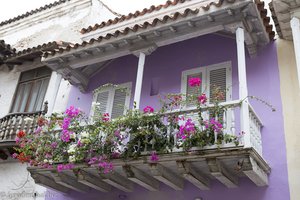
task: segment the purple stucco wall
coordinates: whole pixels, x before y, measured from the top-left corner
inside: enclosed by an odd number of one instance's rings
[[[272,171],[269,177],[269,187],[257,187],[248,179],[240,179],[239,187],[235,189],[229,189],[217,181],[213,181],[210,191],[201,191],[194,186],[187,182],[183,191],[175,191],[162,184],[160,192],[150,192],[138,186],[133,193],[124,193],[117,190],[106,194],[94,191],[88,194],[79,194],[75,192],[68,195],[64,195],[57,193],[53,193],[55,197],[51,199],[65,200],[74,199],[121,199],[119,195],[127,195],[124,199],[137,200],[143,199],[144,200],[152,199],[163,200],[169,199],[180,200],[192,200],[196,197],[202,197],[206,200],[219,200],[223,199],[234,200],[286,200],[290,199],[288,185],[286,155],[281,100],[280,96],[279,77],[275,44],[272,43],[260,50],[257,57],[247,59],[247,71],[249,95],[260,97],[276,106],[277,112],[271,112],[270,108],[256,101],[251,101],[252,105],[264,123],[264,127],[262,132],[263,148],[263,156],[272,168]],[[233,72],[232,78],[233,90],[233,99],[237,99],[238,91],[238,84],[235,40],[214,35],[209,35],[197,38],[160,48],[151,55],[146,58],[141,103],[141,108],[147,105],[158,107],[158,96],[150,96],[151,79],[155,78],[159,78],[159,87],[160,93],[180,92],[181,74],[183,70],[185,70],[231,60]],[[87,94],[81,94],[77,88],[72,89],[69,101],[69,105],[74,105],[79,107],[88,113],[90,109],[92,98],[92,90],[107,82],[118,84],[131,81],[133,85],[132,92],[134,94],[135,79],[138,59],[133,56],[127,56],[115,60],[106,68],[98,74],[91,80]]]

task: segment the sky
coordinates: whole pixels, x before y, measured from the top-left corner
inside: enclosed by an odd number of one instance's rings
[[[17,16],[21,14],[23,14],[29,11],[40,7],[47,4],[54,2],[56,0],[2,0],[0,10],[0,22]],[[101,0],[112,9],[117,12],[121,14],[128,14],[129,12],[133,12],[137,10],[141,10],[146,7],[150,7],[152,5],[157,5],[162,4],[166,2],[166,0]]]

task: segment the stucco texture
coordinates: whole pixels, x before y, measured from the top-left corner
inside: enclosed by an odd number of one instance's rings
[[[196,197],[201,197],[205,200],[217,200],[221,199],[236,200],[290,200],[287,173],[287,168],[284,131],[283,127],[282,104],[280,94],[280,87],[276,48],[274,43],[270,43],[258,52],[258,56],[250,59],[247,55],[247,72],[249,95],[253,95],[261,98],[271,103],[278,110],[273,113],[269,107],[257,101],[250,101],[257,113],[261,118],[264,124],[262,131],[263,152],[263,156],[272,168],[272,172],[269,176],[269,187],[257,187],[249,180],[245,178],[240,179],[239,187],[235,189],[228,189],[216,180],[212,181],[211,189],[207,191],[201,191],[194,186],[187,182],[183,191],[175,191],[162,184],[159,192],[150,192],[140,187],[136,186],[134,192],[126,194],[126,198],[122,196],[123,192],[116,190],[109,193],[102,193],[94,191],[87,194],[79,194],[75,192],[68,195],[64,195],[56,193],[55,198],[47,198],[48,200],[53,199],[59,200],[80,199],[123,199],[138,200],[142,199],[146,200],[150,199],[165,200],[169,199],[176,200],[192,200]],[[141,108],[148,105],[158,108],[158,95],[150,96],[151,82],[152,78],[159,79],[159,93],[180,92],[181,76],[183,70],[214,64],[226,61],[232,61],[232,80],[233,99],[238,99],[237,55],[235,40],[215,35],[207,35],[193,39],[160,48],[146,58],[142,91]],[[108,83],[120,84],[131,81],[134,86],[136,76],[138,59],[133,56],[127,56],[114,60],[109,66],[93,77],[90,81],[88,92],[83,95],[77,88],[73,87],[70,93],[69,105],[73,105],[79,107],[89,113],[92,101],[92,91],[103,84]],[[134,87],[132,87],[132,94],[134,94]]]
[[[280,88],[282,99],[283,104],[284,126],[286,143],[287,155],[288,171],[288,175],[290,188],[291,200],[298,200],[300,197],[300,161],[299,157],[300,153],[300,125],[299,121],[300,117],[300,92],[298,82],[296,65],[294,49],[293,42],[279,39],[277,41],[278,62],[280,74]]]

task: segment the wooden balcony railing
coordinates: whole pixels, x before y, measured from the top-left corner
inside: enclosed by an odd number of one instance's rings
[[[27,133],[32,133],[35,129],[37,126],[37,119],[48,111],[48,104],[46,101],[44,104],[44,109],[41,111],[32,112],[16,113],[11,113],[7,115],[0,119],[0,143],[10,142],[14,142],[15,140],[16,134],[21,130],[25,131]]]

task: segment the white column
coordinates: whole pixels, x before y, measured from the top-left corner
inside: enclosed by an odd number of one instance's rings
[[[146,57],[145,53],[141,52],[139,54],[139,58],[137,74],[135,90],[134,101],[136,104],[136,109],[139,109],[140,107],[140,102],[142,86],[143,78],[143,74],[145,61],[145,57]]]
[[[237,52],[238,66],[239,89],[239,99],[242,100],[241,111],[240,115],[241,127],[241,131],[245,131],[244,138],[244,143],[245,147],[251,147],[250,136],[250,124],[248,98],[247,78],[246,73],[246,60],[245,58],[244,31],[242,28],[237,28],[236,33]]]
[[[299,89],[300,87],[300,22],[298,18],[294,17],[293,17],[290,22],[292,30],[293,39],[294,47],[296,62],[297,67],[298,79]]]
[[[62,75],[58,74],[57,72],[53,71],[51,75],[51,77],[48,86],[47,91],[45,96],[44,101],[48,101],[48,113],[46,114],[52,114],[53,110],[57,95],[60,84],[62,79]]]

